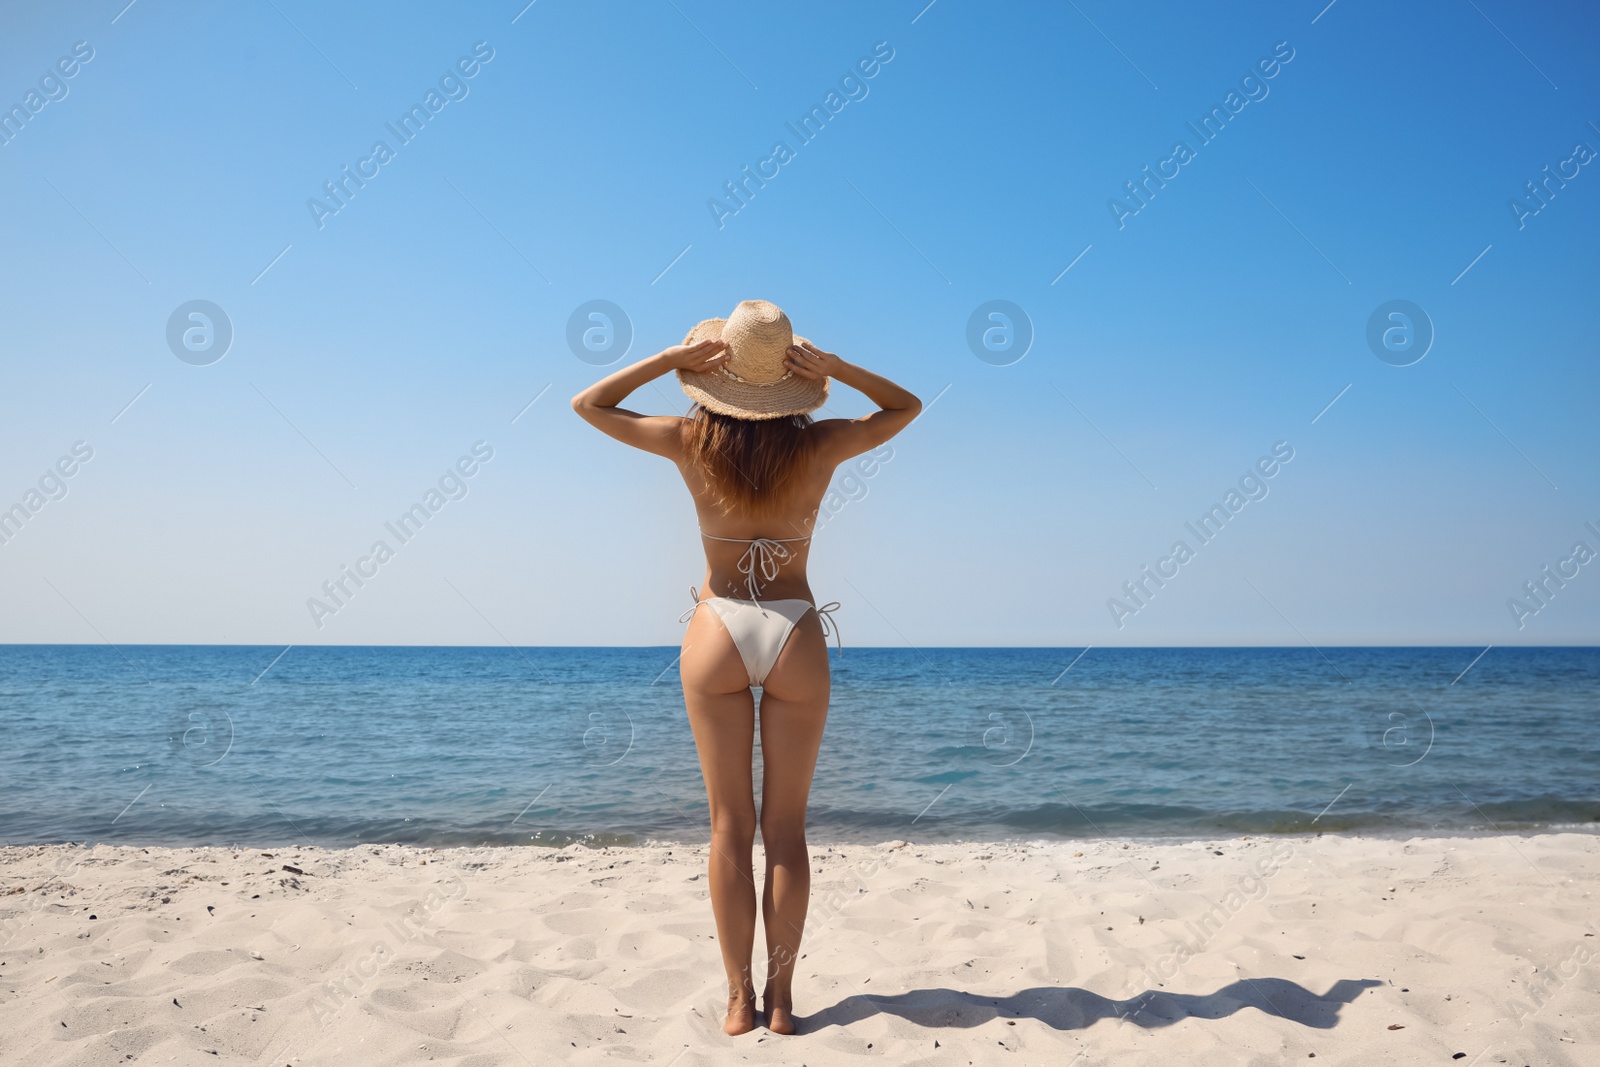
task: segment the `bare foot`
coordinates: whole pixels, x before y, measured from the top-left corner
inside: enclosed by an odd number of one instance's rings
[[[769,988],[762,996],[766,1017],[766,1026],[772,1033],[780,1035],[791,1035],[796,1032],[792,1012],[792,996],[786,995],[777,998]]]
[[[729,997],[727,1014],[723,1027],[724,1034],[735,1036],[749,1032],[755,1028],[755,1005],[753,999],[735,994]]]

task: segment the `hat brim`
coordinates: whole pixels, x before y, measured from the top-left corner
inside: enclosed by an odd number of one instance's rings
[[[808,379],[791,372],[770,383],[747,382],[717,369],[705,372],[697,372],[680,369],[676,373],[681,386],[690,398],[708,410],[731,417],[756,421],[808,413],[820,407],[828,398],[829,378]],[[700,321],[685,337],[685,345],[720,337],[725,319],[717,318]],[[795,344],[810,344],[809,340],[796,333]]]

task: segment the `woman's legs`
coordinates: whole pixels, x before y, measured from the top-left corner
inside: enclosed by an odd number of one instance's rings
[[[711,851],[709,859],[709,889],[719,944],[729,984],[729,1007],[723,1030],[729,1034],[745,1033],[755,1027],[755,992],[751,969],[756,910],[752,865],[752,850],[756,824],[752,777],[754,703],[746,670],[729,634],[711,610],[696,612],[686,633],[680,663],[686,706],[707,790],[711,824]]]
[[[818,617],[811,612],[798,623],[764,684],[760,707],[763,783],[760,826],[767,863],[762,908],[768,959],[763,1001],[769,1030],[782,1034],[793,1034],[792,985],[807,909],[811,881],[805,830],[809,791],[826,720],[830,691],[830,681],[825,638]]]

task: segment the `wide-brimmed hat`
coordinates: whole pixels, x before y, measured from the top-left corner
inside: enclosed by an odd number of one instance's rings
[[[828,378],[807,379],[784,367],[785,351],[792,345],[811,342],[793,333],[789,318],[775,305],[765,300],[744,300],[727,317],[702,320],[686,335],[685,344],[718,339],[727,342],[726,360],[713,370],[702,372],[679,369],[676,374],[684,391],[704,408],[720,414],[750,420],[763,420],[810,412],[821,406],[828,396]]]

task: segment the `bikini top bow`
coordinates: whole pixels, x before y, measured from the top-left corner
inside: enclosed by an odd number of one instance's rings
[[[784,543],[776,539],[758,538],[750,541],[749,546],[737,565],[738,571],[746,576],[748,588],[752,599],[757,599],[759,585],[756,575],[759,570],[762,581],[771,582],[777,578],[780,565],[787,562],[792,554]]]
[[[809,541],[810,536],[780,539],[768,538],[729,538],[706,534],[702,530],[702,535],[708,539],[736,543],[747,543],[748,547],[737,563],[737,570],[745,576],[751,600],[758,600],[760,581],[770,582],[776,580],[780,565],[788,561],[795,553],[786,546],[790,543]]]

